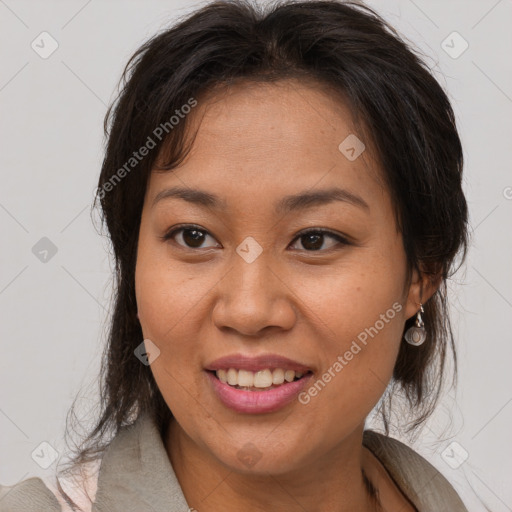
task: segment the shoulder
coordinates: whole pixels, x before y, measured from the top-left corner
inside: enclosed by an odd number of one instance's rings
[[[97,500],[123,499],[132,505],[139,490],[130,488],[137,485],[136,479],[142,475],[140,465],[148,464],[152,467],[163,449],[158,450],[158,431],[151,421],[141,421],[121,428],[96,459],[83,463],[64,473],[54,473],[44,478],[34,477],[23,480],[12,486],[0,485],[0,512],[90,512]],[[148,472],[146,486],[153,483],[154,475]],[[141,458],[140,445],[145,449],[146,456]]]
[[[97,481],[101,459],[97,459],[83,465],[79,471],[64,477],[53,476],[46,478],[33,477],[23,480],[12,486],[6,486],[0,485],[0,512],[71,512],[75,511],[90,512],[96,495]],[[71,502],[77,507],[71,507]]]
[[[33,477],[22,481],[12,486],[6,486],[0,485],[0,512],[61,512],[61,507],[56,497],[45,484],[41,478]]]
[[[457,492],[445,477],[430,463],[412,448],[395,439],[370,430],[364,431],[363,443],[380,461],[393,479],[411,501],[423,511],[435,511],[444,510],[448,504],[450,512],[468,512]]]

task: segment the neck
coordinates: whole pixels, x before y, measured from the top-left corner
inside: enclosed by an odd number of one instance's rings
[[[366,490],[369,498],[373,505],[375,510],[381,510],[381,505],[379,496],[379,492],[378,490],[369,478],[363,466],[362,471],[362,475]]]
[[[165,444],[168,455],[189,506],[199,511],[206,510],[210,512],[229,512],[243,510],[255,510],[283,512],[323,512],[337,510],[353,510],[372,512],[378,510],[378,494],[364,469],[365,459],[363,455],[362,436],[363,426],[359,428],[333,450],[318,459],[307,461],[303,466],[284,473],[272,473],[264,471],[240,472],[229,467],[210,452],[200,448],[183,430],[175,420],[173,418],[165,435]]]

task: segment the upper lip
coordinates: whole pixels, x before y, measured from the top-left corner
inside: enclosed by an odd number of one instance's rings
[[[271,369],[271,370],[279,368],[285,370],[292,370],[304,373],[311,371],[311,368],[301,363],[276,354],[265,354],[257,356],[250,356],[242,354],[232,354],[217,359],[208,364],[205,369],[211,371],[215,371],[221,369],[227,370],[231,368],[237,369],[241,369],[255,372],[260,370]]]

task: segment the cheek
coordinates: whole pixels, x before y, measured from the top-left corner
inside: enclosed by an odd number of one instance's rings
[[[161,253],[161,249],[157,243],[142,239],[139,245],[135,275],[135,284],[137,308],[144,338],[152,341],[158,348],[160,352],[158,357],[151,365],[151,369],[156,376],[161,380],[172,382],[172,378],[180,379],[181,375],[177,373],[179,368],[176,364],[177,359],[183,361],[188,345],[173,342],[173,340],[182,339],[186,335],[183,331],[185,324],[184,319],[193,312],[193,305],[196,300],[193,287],[187,287],[187,277],[174,270],[167,260]],[[183,290],[192,290],[188,295]]]
[[[194,369],[199,368],[197,341],[197,333],[188,332],[187,328],[197,312],[197,294],[193,292],[187,294],[183,291],[190,289],[187,285],[189,279],[172,270],[156,259],[149,258],[147,252],[137,261],[136,276],[136,291],[137,303],[144,339],[149,339],[158,347],[159,355],[150,365],[150,370],[163,397],[173,415],[181,417],[180,411],[194,409],[194,398],[197,393],[198,383],[193,381],[201,374]]]
[[[175,330],[180,328],[186,319],[194,315],[195,306],[200,303],[204,291],[197,273],[192,273],[190,267],[181,265],[171,258],[166,244],[153,238],[145,230],[141,232],[141,240],[139,244],[135,274],[135,288],[138,313],[145,337],[153,337],[163,343],[173,338]]]
[[[297,284],[294,291],[304,305],[307,313],[324,334],[325,345],[337,350],[342,350],[350,346],[350,341],[359,337],[364,342],[365,338],[382,340],[375,346],[375,351],[381,356],[390,345],[397,344],[401,334],[403,315],[401,311],[404,298],[402,292],[403,276],[399,268],[377,258],[361,258],[354,265],[343,268],[334,273],[318,278],[318,274],[304,277],[296,280]]]
[[[394,252],[395,258],[383,259],[369,252],[348,269],[319,282],[313,279],[304,285],[300,293],[308,308],[317,319],[316,323],[321,333],[322,342],[319,346],[323,364],[322,373],[302,398],[315,410],[315,416],[329,423],[333,415],[350,424],[356,424],[371,411],[384,392],[391,378],[400,346],[404,323],[402,287],[405,274],[400,252]]]
[[[399,348],[402,329],[402,322],[399,310],[401,306],[399,302],[392,303],[384,301],[382,307],[366,308],[363,315],[355,304],[349,309],[345,309],[333,331],[337,334],[336,339],[324,343],[322,357],[323,367],[317,377],[299,398],[301,402],[318,423],[325,425],[325,437],[331,439],[339,435],[340,424],[344,426],[348,431],[361,423],[368,415],[379,401],[391,379]]]
[[[200,380],[205,377],[202,373],[201,347],[204,343],[202,326],[209,314],[208,292],[214,287],[219,277],[206,267],[200,270],[192,265],[182,264],[169,256],[169,252],[164,243],[152,241],[147,234],[146,239],[142,238],[139,247],[135,275],[136,302],[144,339],[150,339],[159,349],[159,354],[150,367],[156,382],[168,406],[173,411],[197,409],[198,390],[205,385]]]

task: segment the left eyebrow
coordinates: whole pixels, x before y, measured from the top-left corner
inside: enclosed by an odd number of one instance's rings
[[[363,209],[370,210],[369,206],[363,198],[345,189],[336,187],[334,188],[311,191],[304,191],[297,194],[289,195],[279,200],[275,207],[276,213],[281,214],[331,203],[335,201],[346,202]],[[217,195],[197,189],[192,189],[180,187],[173,187],[159,192],[153,201],[153,207],[160,201],[164,199],[175,198],[181,199],[194,204],[208,208],[217,209],[226,209],[227,203]]]
[[[334,187],[334,188],[309,191],[304,191],[298,194],[286,196],[277,203],[276,208],[276,213],[286,213],[312,207],[331,203],[337,201],[346,202],[363,209],[370,210],[370,208],[366,201],[361,197],[345,189]]]

